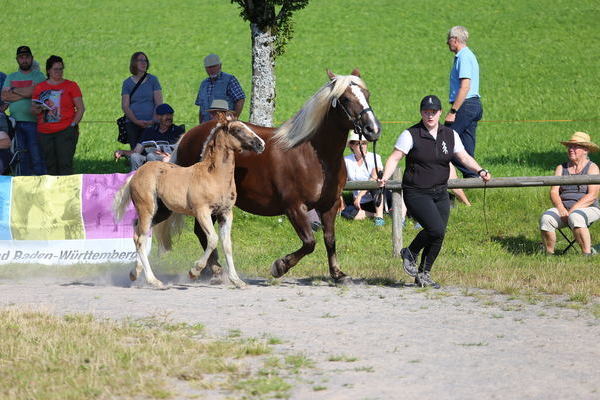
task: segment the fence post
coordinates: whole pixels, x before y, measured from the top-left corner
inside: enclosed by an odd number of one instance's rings
[[[403,206],[402,195],[402,189],[392,190],[392,230],[393,252],[393,257],[400,257],[400,253],[403,246],[402,231],[403,228],[402,223]],[[401,172],[400,168],[397,168],[392,175],[392,179],[396,181],[401,180]]]

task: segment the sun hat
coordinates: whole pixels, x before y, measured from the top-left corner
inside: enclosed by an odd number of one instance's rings
[[[350,132],[347,141],[347,145],[349,145],[351,141],[367,141],[367,139],[363,137],[363,139],[362,140],[358,137],[360,136],[353,131],[355,130],[350,130]]]
[[[32,55],[32,53],[29,47],[27,46],[20,46],[17,48],[16,55],[18,56],[22,54],[25,54]]]
[[[577,145],[585,147],[591,152],[595,152],[600,150],[599,146],[591,141],[590,135],[584,132],[575,132],[571,137],[571,139],[567,141],[561,141],[561,145],[562,144],[566,146],[573,145]]]
[[[211,53],[204,58],[204,66],[207,67],[213,66],[221,64],[221,61],[218,55]]]
[[[229,105],[227,101],[223,99],[214,99],[211,104],[210,108],[206,111],[229,111]]]
[[[440,100],[437,96],[433,95],[429,95],[424,97],[421,101],[420,105],[420,109],[421,111],[426,110],[433,110],[437,111],[442,109],[441,101]]]
[[[169,104],[165,103],[162,104],[156,107],[156,113],[157,115],[174,114],[174,110],[173,109]]]

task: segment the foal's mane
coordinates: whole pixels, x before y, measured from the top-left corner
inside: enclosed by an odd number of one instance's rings
[[[308,140],[315,134],[318,127],[322,122],[328,110],[331,103],[334,98],[339,98],[350,84],[357,84],[362,88],[366,89],[366,86],[362,79],[353,75],[338,75],[331,81],[326,84],[306,102],[300,111],[276,130],[274,137],[275,141],[284,149],[290,149]]]
[[[212,128],[207,138],[204,142],[200,155],[198,162],[203,161],[206,155],[213,150],[216,144],[216,137],[219,130],[224,130],[226,126],[219,123],[214,127]]]

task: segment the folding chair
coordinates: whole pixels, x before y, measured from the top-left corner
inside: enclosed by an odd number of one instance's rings
[[[567,235],[561,230],[563,229],[557,229],[558,231],[567,242],[568,244],[566,248],[559,252],[560,255],[564,255],[569,249],[571,249],[576,242],[576,240],[573,236],[573,239],[569,239]],[[562,228],[565,229],[569,229],[567,228]]]
[[[563,250],[559,252],[560,255],[564,255],[567,251],[573,247],[576,242],[577,242],[575,238],[573,236],[573,239],[569,239],[567,235],[564,233],[562,229],[567,229],[571,230],[568,228],[564,228],[560,229],[557,229],[558,231],[567,242],[568,243],[567,247]],[[588,229],[590,228],[592,224],[588,224]]]

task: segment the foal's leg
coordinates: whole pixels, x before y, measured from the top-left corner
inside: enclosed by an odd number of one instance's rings
[[[138,207],[136,203],[136,208],[139,218],[136,227],[136,232],[134,236],[134,241],[136,246],[139,263],[136,266],[135,273],[135,277],[137,278],[139,271],[139,264],[140,261],[148,284],[158,288],[164,287],[163,283],[155,277],[149,263],[145,250],[149,232],[151,227],[152,213],[144,207]],[[133,269],[130,275],[131,279],[133,276]]]
[[[328,257],[330,275],[335,281],[344,282],[350,280],[350,277],[340,270],[337,259],[336,250],[335,227],[335,221],[341,200],[339,198],[333,206],[333,207],[321,214],[322,225],[323,225],[324,240]]]
[[[205,267],[210,256],[213,251],[217,246],[218,242],[218,236],[215,231],[211,217],[211,213],[207,206],[204,209],[196,211],[195,217],[207,240],[207,246],[201,258],[195,262],[194,267],[189,272],[190,279],[196,279]]]
[[[281,277],[290,269],[298,263],[304,256],[313,252],[315,247],[315,238],[310,224],[305,205],[302,204],[291,208],[287,210],[287,215],[298,236],[299,236],[303,243],[300,249],[279,259],[275,260],[271,267],[271,274],[275,277]]]
[[[210,255],[207,264],[210,270],[203,270],[207,272],[212,272],[212,276],[210,279],[211,284],[222,284],[222,268],[218,261],[218,251],[216,248]],[[199,241],[202,248],[206,250],[207,244],[207,240],[206,236],[204,232],[196,219],[194,226],[194,231]],[[203,273],[201,275],[203,279],[208,279],[209,274]]]
[[[232,253],[231,232],[233,217],[233,213],[231,209],[222,214],[219,219],[219,233],[225,254],[227,267],[226,268],[229,280],[238,288],[244,288],[246,285],[238,276],[234,265]]]

